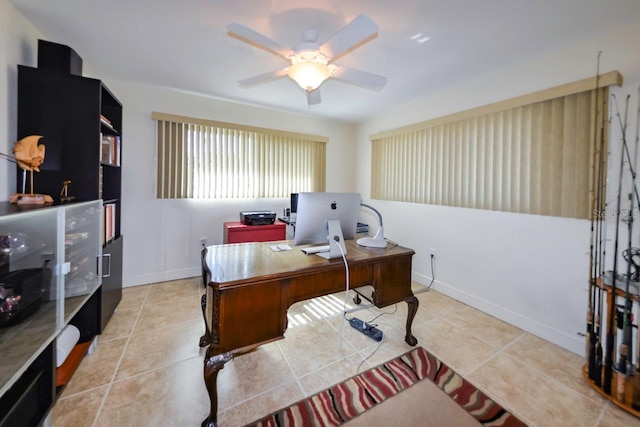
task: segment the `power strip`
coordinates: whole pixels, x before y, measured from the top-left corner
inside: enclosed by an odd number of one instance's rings
[[[364,322],[357,318],[353,318],[348,321],[352,327],[360,332],[376,341],[381,341],[383,337],[383,332],[375,327]]]

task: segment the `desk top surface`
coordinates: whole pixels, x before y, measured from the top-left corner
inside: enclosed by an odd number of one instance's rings
[[[279,242],[263,242],[219,245],[209,246],[206,258],[207,265],[211,271],[211,284],[222,287],[270,278],[282,277],[322,270],[338,268],[343,269],[344,265],[342,257],[328,260],[316,255],[305,255],[300,249],[309,245],[295,247],[292,241],[281,241]],[[349,265],[363,263],[379,261],[384,258],[407,256],[412,256],[415,252],[411,249],[390,243],[388,247],[383,249],[362,247],[357,245],[353,239],[345,241],[347,249],[347,260]],[[273,251],[270,246],[287,243],[292,249],[285,251]]]

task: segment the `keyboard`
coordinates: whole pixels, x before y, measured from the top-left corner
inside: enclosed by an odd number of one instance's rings
[[[306,248],[301,249],[306,255],[313,254],[324,252],[328,252],[330,249],[330,245],[323,245],[319,246],[314,246]]]

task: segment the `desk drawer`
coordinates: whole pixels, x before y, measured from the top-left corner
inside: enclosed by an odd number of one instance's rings
[[[338,268],[310,275],[299,276],[291,279],[289,291],[289,305],[296,302],[336,292],[344,291],[346,287],[344,266],[341,262]],[[362,264],[349,267],[350,276],[350,287],[353,288],[373,283],[373,264]]]
[[[285,324],[286,308],[283,301],[283,290],[287,286],[283,281],[276,280],[253,283],[242,287],[229,288],[219,291],[211,287],[207,288],[207,300],[208,320],[215,336],[219,337],[220,351],[226,351],[244,347],[249,345],[268,342],[283,336]]]
[[[411,257],[403,257],[379,263],[374,270],[374,289],[373,302],[378,307],[384,307],[404,300],[413,295],[411,288]],[[384,286],[379,285],[384,283]]]

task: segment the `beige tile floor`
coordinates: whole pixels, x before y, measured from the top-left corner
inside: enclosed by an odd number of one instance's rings
[[[198,426],[208,412],[208,398],[202,377],[204,350],[198,348],[198,340],[204,330],[199,303],[202,288],[198,278],[125,288],[122,302],[99,341],[96,351],[85,358],[56,404],[53,414],[54,426]],[[580,373],[583,358],[434,291],[419,293],[420,306],[412,328],[419,343],[531,426],[640,426],[640,420],[629,415],[601,397],[584,382]],[[363,358],[370,354],[378,344],[341,322],[344,292],[293,305],[289,311],[289,326],[285,339],[261,347],[228,363],[219,375],[219,426],[242,425],[312,394],[355,374]],[[380,311],[368,309],[352,315],[368,321],[381,312],[388,313],[375,320],[386,336],[377,351],[359,367],[361,371],[410,350],[403,340],[406,303]],[[345,328],[342,342],[338,331]],[[414,284],[416,291],[425,288]]]

